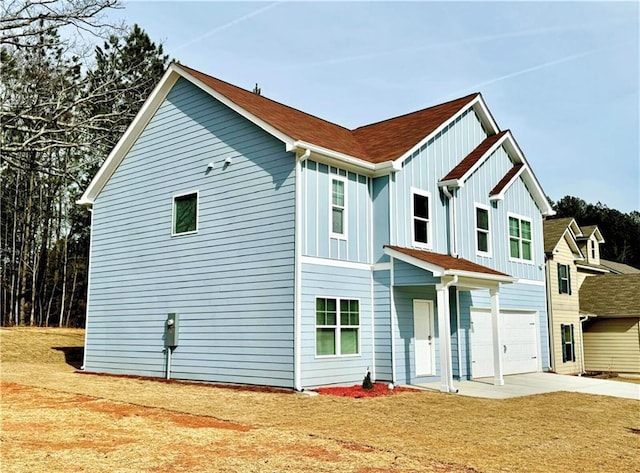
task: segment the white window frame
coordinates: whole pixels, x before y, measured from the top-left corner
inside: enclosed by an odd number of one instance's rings
[[[338,358],[361,357],[362,329],[362,304],[360,298],[352,297],[320,296],[318,294],[314,299],[314,350],[315,358],[323,359],[330,358]],[[317,315],[316,310],[317,299],[334,299],[336,302],[336,325],[317,325]],[[334,328],[335,332],[336,353],[331,355],[317,355],[317,341],[316,334],[318,328]],[[340,309],[340,304],[341,300],[358,301],[358,319],[359,323],[357,326],[351,325],[341,326]],[[358,338],[357,353],[349,354],[341,354],[341,341],[340,332],[341,328],[357,328]]]
[[[411,207],[410,222],[411,236],[412,246],[416,248],[427,249],[433,249],[432,224],[433,217],[431,192],[412,187],[410,189],[410,209]],[[416,241],[415,234],[415,227],[414,220],[417,218],[422,221],[426,221],[420,217],[415,217],[414,200],[414,194],[416,194],[427,198],[428,219],[426,219],[427,225],[427,243]]]
[[[199,229],[199,209],[200,203],[199,190],[191,190],[193,191],[184,192],[172,195],[171,206],[171,237],[179,237],[198,233]],[[196,227],[194,231],[175,233],[176,204],[176,199],[185,196],[192,195],[195,194],[196,198]]]
[[[330,171],[329,176],[329,219],[329,233],[331,238],[342,240],[347,240],[348,224],[348,180],[346,176],[342,176],[338,174],[332,174]],[[333,232],[333,210],[334,206],[333,202],[333,182],[334,180],[342,182],[344,187],[344,205],[342,206],[343,224],[343,234]],[[335,206],[335,207],[339,208],[339,206]]]
[[[486,205],[478,203],[474,203],[474,236],[476,252],[476,255],[486,257],[492,257],[492,249],[491,226],[491,208]],[[478,227],[477,214],[477,209],[485,210],[487,213],[488,230],[481,229]],[[478,247],[478,232],[482,232],[487,234],[487,251],[481,251]]]
[[[534,238],[533,225],[532,219],[528,217],[513,213],[507,213],[507,225],[506,229],[507,237],[507,247],[506,249],[508,256],[509,261],[514,262],[518,262],[528,264],[535,264]],[[511,256],[510,247],[510,238],[511,240],[509,221],[510,218],[514,218],[520,221],[526,221],[530,224],[531,234],[531,260],[528,260],[521,257],[515,258]],[[520,228],[519,247],[519,255],[522,256],[522,241],[521,230]]]
[[[558,262],[556,267],[557,267],[558,276],[557,274],[558,282],[558,293],[561,294],[572,295],[571,286],[571,269],[570,265]],[[560,273],[561,267],[565,267],[567,272],[566,277],[562,277]],[[562,282],[566,280],[567,291],[562,291]]]

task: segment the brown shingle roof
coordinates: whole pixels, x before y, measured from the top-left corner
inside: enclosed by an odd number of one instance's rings
[[[551,253],[554,249],[564,234],[573,219],[570,216],[565,218],[549,219],[544,221],[543,224],[544,249],[545,253]]]
[[[385,247],[420,260],[437,266],[447,270],[451,270],[466,271],[492,275],[509,277],[509,275],[478,264],[462,258],[457,258],[452,256],[429,251],[388,245],[385,245]]]
[[[374,163],[378,163],[398,158],[466,106],[480,94],[472,94],[456,100],[390,119],[351,130],[327,121],[220,80],[183,65],[177,65],[182,69],[234,103],[289,137],[362,159]]]
[[[468,155],[461,161],[445,176],[440,180],[445,181],[462,178],[483,156],[498,140],[509,131],[505,130],[495,135],[489,136],[484,140]]]
[[[521,162],[520,164],[514,165],[490,192],[489,195],[492,196],[500,193],[504,188],[513,178],[520,170],[524,166]]]
[[[580,313],[585,314],[609,317],[640,317],[640,274],[626,274],[624,275],[611,275],[591,276],[586,278],[581,287],[579,293]]]
[[[621,274],[640,274],[640,269],[634,267],[629,265],[612,261],[606,260],[601,258],[600,261],[601,266],[605,267],[614,273]]]

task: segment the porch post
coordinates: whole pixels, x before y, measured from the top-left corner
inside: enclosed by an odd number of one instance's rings
[[[448,285],[436,284],[437,298],[437,304],[440,350],[440,362],[441,392],[451,392],[455,389],[453,388],[452,365],[452,359],[450,335],[449,304],[449,296]]]
[[[504,385],[502,361],[502,342],[500,336],[499,316],[500,312],[499,295],[499,288],[490,288],[491,313],[491,317],[493,341],[494,374],[494,385],[500,386]]]

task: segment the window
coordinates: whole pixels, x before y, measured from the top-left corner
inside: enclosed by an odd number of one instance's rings
[[[489,211],[488,207],[481,206],[476,204],[475,210],[476,232],[476,247],[477,253],[488,256],[490,252],[490,240]]]
[[[172,234],[176,235],[189,233],[193,233],[197,231],[198,199],[198,192],[176,196],[173,198],[173,219]]]
[[[576,362],[575,354],[574,333],[574,329],[573,324],[567,325],[561,324],[562,351],[563,362]]]
[[[591,251],[591,256],[592,260],[595,260],[596,258],[596,243],[592,240],[588,243],[590,243]]]
[[[512,216],[509,216],[509,234],[510,256],[513,259],[532,261],[532,250],[531,227],[531,222],[527,220]]]
[[[359,300],[327,298],[316,298],[316,356],[343,355],[353,355],[359,353]]]
[[[337,178],[331,178],[331,237],[345,239],[346,237],[346,207],[345,184],[345,180]]]
[[[570,269],[569,265],[557,263],[559,294],[571,294],[571,290]]]
[[[413,190],[412,195],[412,222],[413,242],[414,246],[426,247],[431,246],[431,236],[429,194],[423,191]]]

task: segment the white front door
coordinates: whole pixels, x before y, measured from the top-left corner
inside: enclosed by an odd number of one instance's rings
[[[435,375],[435,371],[434,318],[433,301],[415,299],[413,303],[414,327],[414,351],[416,376],[431,376]]]

